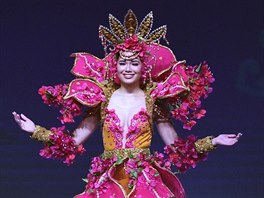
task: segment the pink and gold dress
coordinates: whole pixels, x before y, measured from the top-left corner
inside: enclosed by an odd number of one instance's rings
[[[142,109],[132,117],[125,139],[127,140],[123,144],[122,139],[123,130],[120,126],[120,120],[114,109],[104,108],[103,134],[104,152],[101,157],[95,157],[92,162],[91,168],[87,179],[88,181],[85,192],[75,196],[76,198],[93,197],[151,197],[185,197],[184,191],[176,176],[170,171],[160,164],[158,156],[151,155],[149,149],[151,143],[152,137],[151,113],[146,109]],[[149,107],[148,103],[146,106]]]
[[[171,197],[184,198],[185,194],[183,187],[177,178],[171,171],[170,167],[173,163],[182,173],[191,166],[194,167],[198,159],[204,159],[205,155],[199,156],[194,146],[196,139],[192,137],[189,138],[188,143],[179,142],[177,147],[173,147],[167,146],[166,151],[170,158],[165,158],[163,153],[151,153],[149,149],[151,143],[153,132],[153,123],[156,117],[164,117],[164,113],[161,107],[163,103],[167,105],[172,118],[177,119],[184,123],[184,128],[189,129],[196,123],[193,119],[199,119],[204,116],[206,110],[200,109],[200,97],[206,97],[211,92],[210,83],[214,81],[211,72],[209,71],[206,62],[193,67],[184,65],[185,61],[177,61],[174,55],[169,48],[154,43],[149,50],[155,51],[156,59],[149,62],[153,65],[159,65],[159,67],[152,69],[152,81],[142,85],[145,95],[146,108],[143,108],[133,116],[129,123],[127,133],[123,133],[120,121],[115,109],[108,108],[109,101],[113,93],[118,87],[117,83],[107,75],[106,65],[110,62],[107,56],[102,60],[88,53],[77,53],[73,55],[76,58],[72,73],[78,77],[68,85],[62,85],[53,87],[42,87],[39,92],[44,100],[45,104],[60,106],[62,115],[61,120],[63,123],[73,121],[73,117],[80,114],[80,106],[84,106],[89,107],[88,111],[92,113],[99,112],[102,125],[102,129],[104,149],[104,153],[100,156],[93,158],[87,178],[87,184],[83,193],[76,195],[75,198],[87,198],[91,197],[110,198],[136,197],[159,198],[167,198]],[[61,154],[58,150],[59,146],[51,146],[48,144],[41,152],[41,156],[59,158],[66,157],[65,163],[71,163],[75,156],[82,148],[79,147],[61,148],[67,154]],[[63,135],[59,132],[64,129],[53,129],[52,145],[62,142]],[[155,64],[150,62],[155,60]]]

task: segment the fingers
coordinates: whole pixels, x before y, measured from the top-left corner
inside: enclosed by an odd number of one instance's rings
[[[21,118],[25,120],[26,121],[27,120],[31,120],[28,118],[23,114],[21,114]]]
[[[239,138],[243,135],[242,133],[238,133],[236,137]]]
[[[234,134],[228,134],[227,137],[232,138],[234,138],[238,135]]]
[[[21,128],[23,129],[24,127],[25,120],[26,121],[30,120],[23,114],[19,114],[21,115],[17,114],[15,111],[11,113],[13,114],[15,120],[20,127]]]
[[[12,112],[13,115],[15,120],[17,123],[21,123],[21,118],[20,118],[19,114],[15,113],[17,112]]]
[[[235,135],[235,137],[232,136],[232,141],[230,142],[231,143],[231,145],[233,145],[236,144],[239,141],[239,138],[242,136],[242,133],[238,133],[237,135]],[[232,134],[232,135],[234,135]]]
[[[239,134],[227,134],[227,137],[230,138],[234,138],[239,139],[242,135],[242,133],[237,133]]]

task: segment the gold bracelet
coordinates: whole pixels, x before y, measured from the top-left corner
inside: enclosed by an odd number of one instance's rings
[[[195,143],[196,151],[199,153],[203,153],[211,151],[215,149],[216,149],[216,145],[215,147],[212,143],[212,139],[215,137],[212,136],[208,136],[202,139],[198,139]]]
[[[45,128],[38,125],[36,125],[35,129],[32,135],[31,134],[31,138],[36,140],[39,141],[46,143],[50,141],[50,140],[49,136],[53,133],[49,130],[45,129]]]

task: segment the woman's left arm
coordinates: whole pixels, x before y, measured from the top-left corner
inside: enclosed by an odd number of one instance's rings
[[[157,121],[156,123],[157,129],[162,139],[166,145],[173,144],[175,140],[179,139],[178,138],[178,135],[170,121]],[[242,135],[243,134],[240,133],[236,134],[221,134],[216,137],[212,138],[212,144],[213,146],[222,145],[227,146],[231,146],[237,143]]]
[[[157,121],[156,123],[157,129],[159,133],[159,134],[166,145],[168,145],[172,144],[178,139],[178,135],[173,126],[171,122],[169,121]]]

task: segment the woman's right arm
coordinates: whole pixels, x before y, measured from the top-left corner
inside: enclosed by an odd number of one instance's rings
[[[86,117],[81,123],[75,130],[73,134],[73,138],[77,145],[81,144],[86,141],[95,130],[100,119],[98,114],[94,114],[87,117]],[[15,112],[12,112],[13,115],[15,120],[19,126],[22,130],[27,132],[31,134],[33,134],[36,130],[37,129],[35,123],[24,115],[25,114],[19,114]]]
[[[81,123],[78,128],[76,128],[73,134],[74,135],[73,138],[75,141],[77,145],[82,144],[85,142],[96,129],[97,127],[98,122],[99,124],[100,119],[98,115],[95,114],[85,118]]]

